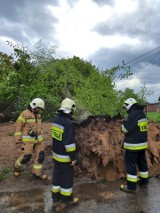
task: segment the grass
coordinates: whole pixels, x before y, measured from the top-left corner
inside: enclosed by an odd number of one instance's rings
[[[160,124],[160,113],[156,112],[147,112],[147,116],[148,120],[158,123],[159,122]]]
[[[5,179],[12,173],[13,173],[13,168],[8,166],[1,168],[0,171],[0,181],[1,181]]]

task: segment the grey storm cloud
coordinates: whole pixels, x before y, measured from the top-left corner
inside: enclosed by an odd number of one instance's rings
[[[70,7],[74,7],[75,5],[79,0],[73,0],[75,1],[71,0],[67,0],[67,2]]]
[[[159,11],[160,5],[160,1],[152,2],[153,3],[148,5],[146,1],[139,1],[138,9],[133,13],[129,15],[127,14],[121,14],[120,18],[116,13],[105,22],[98,24],[92,29],[101,35],[104,36],[118,35],[128,37],[133,39],[134,38],[139,40],[141,44],[132,46],[133,45],[121,45],[114,49],[110,48],[101,48],[89,58],[96,64],[99,65],[101,69],[111,68],[118,65],[121,65],[123,60],[126,64],[127,63],[133,60],[133,61],[133,62],[128,64],[133,72],[134,75],[138,76],[141,81],[147,83],[159,83],[160,58],[160,45],[159,39],[160,25],[159,26],[160,15]],[[154,51],[149,54],[145,55],[144,54],[157,47],[159,47]],[[137,60],[134,61],[137,57],[142,56]]]
[[[27,11],[34,12],[35,8],[40,14],[44,9],[45,11],[45,6],[50,5],[58,5],[59,0],[37,0],[39,1],[32,0],[34,1],[28,0],[1,0],[0,15],[1,18],[4,18],[13,22],[17,22],[21,20],[19,19],[25,15]]]
[[[47,6],[52,5],[58,5],[58,0],[44,0],[46,1],[40,0],[36,1],[24,0],[14,0],[16,1],[8,0],[1,0],[0,15],[0,23],[1,23],[0,27],[1,35],[6,36],[10,36],[15,39],[19,41],[19,40],[23,41],[27,39],[27,37],[38,37],[40,34],[42,39],[49,39],[54,36],[53,35],[54,29],[53,23],[59,22],[58,21],[54,16],[54,15],[49,13]]]
[[[0,22],[0,26],[1,36],[5,36],[4,37],[6,36],[11,38],[17,41],[21,41],[22,37],[23,37],[22,32],[22,26],[21,26],[17,24],[18,25],[9,22],[5,22],[5,25],[4,23],[1,19]],[[25,40],[27,43],[28,41],[28,39]],[[18,33],[13,33],[15,32],[20,32]],[[23,40],[24,42],[24,38]]]
[[[150,5],[145,4],[145,1],[139,1],[139,5],[137,10],[136,12],[129,15],[127,14],[121,14],[120,17],[116,14],[114,15],[109,19],[105,22],[97,24],[94,28],[93,30],[104,36],[109,35],[120,34],[118,35],[128,36],[132,38],[138,37],[141,39],[150,39],[150,40],[154,38],[155,41],[159,42],[159,38],[160,24],[159,26],[160,15],[159,11],[160,5],[160,1],[157,1]]]
[[[97,5],[102,6],[107,4],[108,5],[113,5],[114,3],[114,1],[112,0],[91,0],[97,4]]]
[[[144,54],[148,52],[142,48],[139,50],[133,50],[131,46],[127,45],[123,45],[113,49],[109,48],[102,48],[89,58],[92,62],[92,63],[96,64],[101,70],[110,69],[118,65],[120,66],[123,64],[123,60],[126,65],[126,66],[130,66],[134,76],[136,75],[141,81],[141,82],[148,83],[152,82],[153,83],[159,83],[159,79],[160,59],[160,54],[158,54],[160,51],[160,47],[156,50],[149,54]],[[150,50],[147,51],[149,52]]]
[[[148,47],[143,47],[138,48],[134,47],[134,48],[130,45],[121,45],[116,48],[112,49],[113,48],[102,48],[100,49],[95,53],[91,56],[90,55],[90,60],[94,61],[95,65],[96,64],[100,63],[103,68],[108,68],[108,69],[118,65],[122,65],[123,60],[124,62],[124,63],[133,68],[138,66],[138,65],[142,63],[145,65],[143,66],[148,66],[148,64],[157,65],[155,66],[160,66],[160,46],[152,50]]]
[[[96,52],[89,56],[87,60],[89,60],[102,70],[111,68],[118,65],[122,65],[122,61],[127,63],[159,46],[160,46],[159,38],[160,32],[160,27],[159,22],[160,18],[160,14],[159,10],[160,6],[160,0],[140,0],[134,1],[139,3],[137,10],[131,13],[127,13],[127,12],[119,14],[114,12],[110,18],[105,21],[99,23],[92,28],[92,31],[106,38],[107,40],[107,36],[115,36],[117,35],[125,39],[126,37],[139,40],[139,44],[127,44],[119,45],[113,48],[108,48],[102,47]],[[47,6],[60,6],[60,0],[0,0],[0,40],[3,36],[3,42],[5,37],[13,39],[17,43],[33,44],[31,39],[39,39],[59,45],[59,41],[55,39],[57,34],[55,27],[59,21],[54,15],[54,11],[51,13]],[[149,55],[127,64],[130,65],[134,75],[136,75],[142,82],[153,86],[159,83],[160,57],[160,47]],[[114,10],[114,6],[117,0],[92,0],[99,8],[107,5]],[[76,3],[84,0],[66,0],[64,6],[66,2],[71,9],[74,9]],[[0,44],[2,49],[1,42]]]
[[[133,51],[132,52],[132,47],[128,45],[121,45],[116,48],[112,49],[113,48],[102,48],[100,49],[89,58],[97,64],[99,63],[105,69],[109,69],[113,67],[118,65],[122,65],[122,62],[128,63],[128,62],[137,57],[137,52]]]
[[[147,84],[151,82],[153,83],[151,84],[158,84],[159,82],[159,77],[158,79],[159,73],[159,67],[156,65],[148,64],[146,67],[146,64],[142,64],[144,63],[140,64],[138,68],[139,68],[140,72],[139,71],[137,77],[141,79]]]

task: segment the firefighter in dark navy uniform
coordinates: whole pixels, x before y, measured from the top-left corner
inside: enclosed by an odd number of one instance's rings
[[[51,129],[52,129],[53,149],[54,170],[53,173],[52,195],[53,201],[53,206],[58,204],[60,200],[61,201],[68,204],[77,204],[78,202],[78,198],[73,197],[73,186],[74,170],[74,166],[76,163],[76,151],[75,136],[74,127],[72,121],[72,116],[75,111],[76,106],[74,101],[68,98],[66,98],[62,101],[60,109],[58,111],[58,115],[54,118]]]
[[[123,191],[128,192],[136,192],[137,188],[137,168],[138,166],[139,174],[139,184],[142,185],[147,185],[149,181],[148,167],[147,164],[146,158],[145,151],[147,148],[148,144],[147,140],[148,136],[147,134],[148,130],[148,124],[147,119],[142,106],[140,106],[134,98],[130,98],[125,101],[123,106],[126,110],[129,115],[128,116],[125,120],[122,126],[121,131],[123,132],[125,136],[123,146],[125,150],[125,164],[126,168],[127,184],[125,185],[120,185],[120,189]]]

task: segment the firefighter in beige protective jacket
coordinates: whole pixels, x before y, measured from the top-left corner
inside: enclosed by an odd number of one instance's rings
[[[21,149],[22,153],[18,159],[16,160],[15,165],[14,174],[16,177],[20,175],[21,170],[21,166],[29,162],[32,156],[32,155],[34,151],[34,156],[35,156],[32,170],[33,176],[43,180],[48,180],[47,176],[43,174],[42,173],[42,166],[44,159],[45,155],[44,150],[43,133],[41,117],[40,113],[40,109],[44,109],[45,105],[44,101],[40,98],[36,98],[32,100],[27,109],[22,112],[19,116],[15,124],[15,141],[17,148]]]

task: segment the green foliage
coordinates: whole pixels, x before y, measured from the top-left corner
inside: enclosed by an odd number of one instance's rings
[[[117,108],[118,112],[120,112],[120,114],[122,117],[126,116],[127,112],[126,114],[126,109],[125,111],[122,107],[124,103],[124,101],[128,99],[129,98],[133,98],[137,100],[137,102],[141,105],[146,105],[146,99],[144,98],[145,96],[143,98],[142,94],[144,95],[140,90],[140,92],[136,94],[133,89],[127,88],[123,91],[119,90],[118,92],[117,90],[117,94],[119,102],[118,101]]]
[[[4,180],[5,179],[13,172],[13,168],[8,166],[1,168],[0,171],[0,181]]]
[[[55,46],[43,44],[41,39],[35,46],[36,50],[31,52],[25,47],[18,45],[14,45],[11,43],[7,43],[12,47],[14,52],[13,56],[8,56],[4,53],[0,53],[0,71],[1,75],[0,92],[0,103],[8,103],[7,114],[10,110],[11,117],[15,120],[20,112],[26,108],[33,98],[38,97],[44,99],[46,106],[45,110],[42,111],[42,117],[44,121],[50,121],[55,114],[60,105],[61,101],[66,97],[74,99],[77,105],[77,112],[76,114],[77,118],[80,114],[84,114],[99,115],[108,115],[113,117],[119,114],[123,115],[124,113],[122,107],[124,99],[131,97],[136,98],[137,101],[141,102],[145,102],[145,89],[139,94],[135,94],[133,90],[127,88],[124,92],[120,91],[116,91],[114,81],[118,74],[120,79],[127,78],[132,75],[130,67],[126,67],[124,62],[122,66],[116,66],[109,70],[104,71],[94,66],[91,62],[86,61],[75,56],[72,58],[67,59],[59,57],[57,59],[55,52]]]
[[[107,73],[107,75],[112,81],[113,83],[116,78],[120,79],[120,80],[129,78],[133,73],[131,72],[131,68],[130,66],[126,66],[124,62],[125,61],[122,61],[122,65],[120,66],[121,65],[116,66],[109,70],[107,68],[104,72],[106,75]]]
[[[98,72],[92,70],[92,72],[89,77],[76,87],[76,94],[78,98],[79,102],[83,103],[84,106],[94,115],[104,115],[106,114],[112,117],[114,116],[116,112],[116,108],[115,104],[117,100],[116,94],[114,90],[114,86],[112,84],[111,79],[106,76],[102,73]]]
[[[35,45],[35,49],[31,54],[35,64],[37,65],[41,65],[42,66],[51,61],[54,60],[55,56],[55,54],[56,46],[52,45],[48,43],[44,43],[41,38]]]
[[[148,120],[154,122],[159,123],[160,121],[160,113],[156,112],[147,112],[147,116]]]
[[[129,66],[125,66],[127,65],[123,62],[125,61],[122,61],[122,65],[120,66],[118,66],[118,70],[121,71],[122,70],[124,71],[119,74],[119,78],[122,79],[130,77],[133,73],[132,74],[131,67]]]
[[[146,97],[149,96],[153,95],[154,93],[154,91],[148,91],[145,84],[143,84],[143,87],[142,85],[140,92],[139,90],[138,94],[140,101],[144,103],[145,104],[147,102]]]

